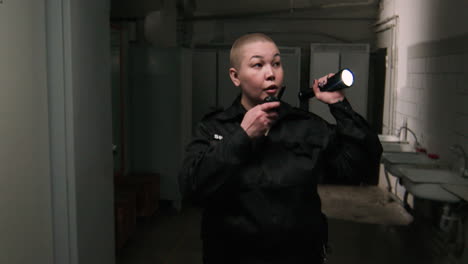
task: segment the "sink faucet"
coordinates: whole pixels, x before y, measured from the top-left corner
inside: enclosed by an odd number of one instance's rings
[[[402,126],[402,128],[401,126],[397,133],[397,137],[400,137],[401,135],[402,130],[405,130],[411,133],[414,138],[415,142],[415,147],[420,147],[420,145],[417,138],[416,134],[410,129],[406,126]]]
[[[465,175],[468,170],[468,159],[467,155],[462,146],[458,144],[455,144],[450,147],[450,150],[455,153],[461,158],[463,162],[463,166],[461,168],[461,176],[465,178],[468,178],[468,176],[466,175]]]

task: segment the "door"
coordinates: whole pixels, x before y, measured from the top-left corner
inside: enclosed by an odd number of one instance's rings
[[[192,131],[195,131],[197,125],[204,115],[216,109],[217,105],[217,57],[216,50],[193,50],[192,73],[192,80],[193,84],[192,89]]]
[[[295,107],[299,107],[299,103],[298,94],[300,90],[300,80],[301,62],[300,64],[301,56],[301,52],[300,48],[296,47],[279,47],[280,52],[281,56],[281,62],[283,67],[284,73],[284,77],[283,84],[286,88],[283,95],[281,99],[286,102]]]
[[[386,72],[386,68],[387,48],[381,48],[370,54],[369,80],[368,101],[368,120],[370,125],[374,132],[381,134],[382,132],[383,116],[384,98],[385,92]]]

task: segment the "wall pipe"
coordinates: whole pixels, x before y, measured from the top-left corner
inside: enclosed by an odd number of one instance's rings
[[[394,15],[390,17],[389,17],[377,22],[372,26],[377,27],[379,26],[387,23],[400,17],[398,15]]]

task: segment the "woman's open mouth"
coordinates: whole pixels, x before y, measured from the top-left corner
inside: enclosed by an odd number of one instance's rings
[[[270,95],[275,95],[277,92],[279,87],[275,85],[272,85],[262,90],[264,91],[264,92]]]

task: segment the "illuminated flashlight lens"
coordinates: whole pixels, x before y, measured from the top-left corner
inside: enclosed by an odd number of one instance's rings
[[[348,86],[351,86],[353,84],[354,80],[353,73],[352,75],[351,71],[347,70],[343,70],[341,75],[343,83]]]

